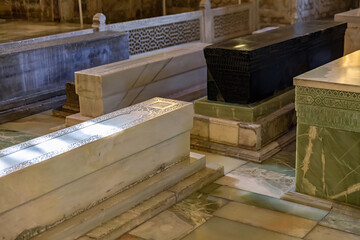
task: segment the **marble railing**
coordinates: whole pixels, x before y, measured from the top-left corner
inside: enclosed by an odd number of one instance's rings
[[[94,22],[93,27],[100,31],[114,31],[129,32],[130,55],[135,55],[157,50],[186,43],[203,42],[209,43],[216,42],[232,38],[238,36],[249,34],[257,28],[258,22],[258,0],[247,3],[212,9],[210,0],[200,2],[201,11],[197,11],[158,17],[112,24],[105,24],[106,17],[99,13],[94,16]]]
[[[26,239],[80,213],[135,184],[163,171],[175,164],[189,158],[190,132],[193,122],[193,107],[191,103],[157,98],[103,116],[84,123],[7,148],[0,151],[0,239],[8,240],[14,239],[21,233],[21,239]],[[127,209],[133,205],[129,202]]]
[[[233,38],[239,36],[249,34],[255,30],[256,30],[258,22],[258,1],[254,1],[247,3],[212,9],[210,7],[209,1],[203,4],[204,12],[204,41],[211,43],[217,42]]]
[[[100,29],[103,31],[112,31],[129,32],[129,48],[130,55],[134,55],[161,49],[186,43],[197,42],[202,41],[202,10],[193,12],[171,15],[139,20],[106,25]]]

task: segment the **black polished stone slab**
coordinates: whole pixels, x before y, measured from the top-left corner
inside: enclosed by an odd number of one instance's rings
[[[206,47],[204,51],[208,69],[208,100],[228,102],[233,103],[246,104],[259,101],[271,96],[282,90],[293,86],[293,77],[322,65],[343,56],[344,36],[346,28],[346,24],[332,21],[310,21],[312,22],[300,23],[283,27],[270,31],[266,32],[233,39]]]

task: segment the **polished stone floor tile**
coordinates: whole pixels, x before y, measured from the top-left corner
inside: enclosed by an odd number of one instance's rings
[[[250,165],[246,164],[232,171],[225,176],[217,180],[215,183],[232,187],[265,195],[273,197],[279,198],[285,193],[294,189],[295,183],[295,178],[282,173],[271,171],[264,169],[258,168],[257,165]]]
[[[51,111],[48,111],[44,112],[27,117],[17,120],[6,123],[0,124],[0,129],[15,131],[34,135],[39,136],[50,133],[50,128],[61,125],[65,122],[65,119],[63,118],[53,116]]]
[[[246,164],[247,162],[248,161],[240,160],[238,159],[225,156],[211,153],[201,151],[192,149],[191,151],[194,152],[205,155],[207,163],[215,163],[224,166],[224,173],[226,174],[231,171],[237,168],[242,165]]]
[[[343,231],[360,235],[360,218],[354,217],[331,211],[319,224],[326,227],[337,229]]]
[[[209,194],[211,193],[218,188],[222,186],[222,185],[214,183],[212,183],[199,190],[201,192],[205,194]]]
[[[223,199],[208,198],[208,195],[200,192],[196,192],[172,207],[168,210],[173,212],[184,220],[188,223],[195,227],[199,226],[205,222],[212,217],[212,213],[227,203],[227,200],[220,201]]]
[[[182,240],[295,240],[300,238],[291,237],[278,233],[274,232],[233,221],[217,217],[213,217],[203,225],[196,229],[184,238]]]
[[[274,211],[240,203],[235,202],[231,202],[214,212],[214,216],[220,217],[250,225],[263,228],[269,230],[292,236],[302,238],[316,226],[317,222],[310,220]]]
[[[303,239],[308,240],[360,240],[360,236],[348,233],[330,228],[319,226],[317,226]]]
[[[290,144],[284,147],[282,150],[288,152],[295,152],[296,150],[296,141],[295,141]]]
[[[21,132],[3,129],[0,129],[0,150],[11,146],[14,145],[27,141],[36,137],[38,136],[32,134]]]
[[[144,239],[133,235],[127,234],[124,235],[117,239],[118,240],[144,240]]]
[[[233,188],[225,186],[221,186],[213,191],[210,195],[214,196],[245,204],[276,211],[304,218],[315,221],[319,221],[327,215],[329,211],[321,210],[316,208],[305,206],[300,204],[294,203],[271,197],[254,193]]]
[[[281,173],[285,174],[289,176],[294,177],[295,175],[295,160],[296,162],[295,152],[291,152],[281,151],[275,155],[265,161],[261,164],[257,164],[257,167],[264,169]],[[251,165],[255,165],[255,163],[251,163]]]
[[[178,215],[171,211],[164,211],[158,215],[136,228],[130,232],[130,234],[138,237],[146,239],[163,240],[171,240],[180,239],[193,230],[193,226],[186,222],[181,219]]]

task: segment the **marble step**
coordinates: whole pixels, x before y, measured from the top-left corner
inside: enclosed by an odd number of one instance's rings
[[[51,229],[44,232],[33,238],[33,240],[41,240],[45,239],[60,240],[75,239],[83,235],[98,226],[131,209],[144,201],[169,188],[186,178],[205,168],[206,161],[205,156],[198,154],[191,154],[191,157],[175,165],[164,171],[159,173],[144,181],[135,185],[124,191],[81,213]]]
[[[103,240],[113,240],[117,239],[122,235],[163,211],[164,211],[178,202],[212,182],[220,177],[224,174],[222,166],[215,164],[207,164],[206,168],[187,178],[165,191],[162,192],[144,202],[128,211],[89,231],[83,238],[87,237],[92,239]]]
[[[167,168],[189,156],[190,148],[190,131],[192,127],[193,109],[192,104],[178,101],[157,98],[101,117],[88,122],[28,141],[0,151],[0,191],[3,195],[0,199],[0,239],[13,239],[24,231],[32,232],[44,229],[70,218],[80,212],[84,211],[93,205],[125,189],[130,185],[146,179],[154,174]]]

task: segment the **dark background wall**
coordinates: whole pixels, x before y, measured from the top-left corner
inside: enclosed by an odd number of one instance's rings
[[[359,7],[359,0],[259,0],[260,14],[260,21],[263,26],[274,24],[288,24],[297,21],[330,17],[335,13],[345,11],[351,8]],[[78,0],[0,0],[0,18],[9,19],[21,19],[33,21],[79,22],[79,11]],[[111,23],[120,22],[137,19],[148,18],[162,15],[162,0],[82,0],[82,7],[84,23],[92,24],[92,16],[96,13],[101,12],[105,14],[107,18],[107,23]],[[194,11],[199,9],[200,0],[166,0],[166,8],[167,14],[173,14],[190,11]],[[215,8],[238,3],[238,0],[212,0],[212,8]],[[244,0],[241,2],[246,2],[250,0]]]

